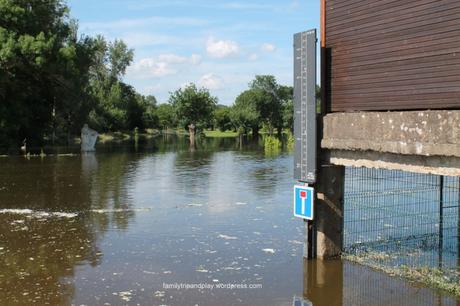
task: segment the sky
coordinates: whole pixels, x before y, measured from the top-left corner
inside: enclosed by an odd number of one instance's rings
[[[293,34],[299,32],[319,27],[320,1],[316,0],[195,0],[191,1],[177,0],[68,0],[72,17],[78,19],[81,34],[92,35],[103,34],[108,40],[121,39],[135,52],[134,59],[124,78],[125,82],[135,87],[137,91],[145,95],[154,95],[160,104],[168,101],[169,93],[192,82],[200,86],[208,88],[213,96],[217,96],[220,104],[231,105],[240,92],[248,88],[248,84],[257,74],[270,74],[275,76],[280,84],[293,86]]]

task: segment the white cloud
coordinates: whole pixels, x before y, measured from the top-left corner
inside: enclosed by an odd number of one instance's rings
[[[155,59],[151,58],[145,58],[140,60],[130,67],[128,69],[128,74],[138,78],[162,77],[164,76],[176,74],[177,71],[171,68],[167,62],[161,62]]]
[[[207,42],[206,49],[207,53],[212,57],[217,58],[223,58],[231,56],[238,54],[240,50],[240,46],[236,42],[229,40],[217,40],[212,37],[210,38],[209,38]]]
[[[201,57],[200,55],[194,54],[189,57],[181,56],[176,54],[170,53],[161,54],[156,57],[144,58],[137,61],[131,66],[128,68],[128,72],[129,76],[139,79],[152,78],[165,77],[163,76],[173,75],[177,74],[180,69],[184,68],[183,64],[191,64],[195,65],[199,64]]]
[[[274,52],[276,50],[276,46],[272,44],[268,43],[265,43],[261,45],[261,50],[265,52]]]
[[[202,87],[204,87],[208,89],[218,89],[222,88],[223,82],[223,80],[218,76],[214,74],[210,73],[202,76],[198,82],[198,85]]]

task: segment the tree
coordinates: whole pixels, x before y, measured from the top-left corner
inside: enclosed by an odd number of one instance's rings
[[[169,103],[174,107],[175,112],[180,124],[184,127],[189,127],[190,139],[193,140],[195,135],[196,128],[201,128],[211,123],[213,112],[217,104],[217,98],[213,97],[207,89],[203,88],[198,89],[195,84],[191,83],[183,89],[181,88],[172,93],[169,99]]]
[[[268,126],[270,135],[273,135],[273,129],[277,127],[278,135],[281,135],[283,125],[282,114],[282,101],[280,88],[274,76],[270,75],[257,75],[253,81],[249,85],[250,89],[256,92],[259,99],[256,100],[258,109],[265,124]]]
[[[294,112],[293,91],[293,87],[291,86],[285,86],[281,85],[278,90],[280,99],[281,99],[282,109],[282,116],[283,128],[286,128],[293,132],[294,124]]]
[[[169,104],[160,104],[156,109],[156,115],[158,118],[159,123],[160,127],[166,130],[169,128],[173,127],[177,124],[176,123],[173,105]]]
[[[250,130],[252,130],[253,136],[257,136],[259,131],[260,126],[262,121],[262,117],[258,105],[262,103],[259,101],[263,98],[260,91],[254,90],[246,90],[239,95],[236,99],[234,104],[231,110],[231,118],[234,125],[242,132],[246,134]]]
[[[112,43],[107,43],[103,36],[98,36],[95,40],[94,64],[91,69],[91,77],[90,82],[91,94],[94,100],[94,107],[89,116],[90,124],[98,130],[105,131],[131,130],[135,128],[142,128],[144,125],[143,114],[146,110],[147,106],[138,95],[135,91],[133,87],[122,82],[122,78],[133,59],[133,50],[128,48],[124,42],[120,40],[116,40]]]
[[[142,100],[142,104],[146,105],[145,106],[145,110],[143,114],[143,123],[144,127],[149,128],[158,128],[159,126],[159,118],[157,114],[157,101],[155,97],[151,95],[147,96],[144,96],[138,95],[138,99]]]
[[[233,128],[233,125],[231,119],[231,110],[228,106],[222,105],[218,105],[214,112],[213,116],[214,118],[214,128],[217,128],[223,132],[229,130]]]
[[[119,80],[125,73],[127,68],[131,63],[133,59],[134,53],[133,49],[129,49],[125,43],[121,40],[116,40],[109,44],[108,51],[108,61],[110,65],[110,75],[111,79],[115,80]]]
[[[86,87],[89,68],[92,64],[91,51],[91,39],[84,37],[78,39],[76,34],[77,24],[68,17],[68,8],[59,0],[37,1],[7,0],[0,0],[0,97],[2,102],[0,106],[0,138],[4,143],[11,139],[16,144],[26,138],[33,143],[41,142],[45,133],[59,125],[69,132],[73,127],[73,122],[80,120],[87,115],[87,104]]]

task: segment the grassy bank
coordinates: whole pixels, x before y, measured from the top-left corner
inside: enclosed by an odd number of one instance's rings
[[[406,265],[394,266],[388,266],[384,264],[386,260],[391,259],[392,255],[382,252],[366,252],[355,255],[346,254],[342,256],[342,258],[386,273],[392,276],[403,278],[415,283],[441,290],[460,298],[460,272],[453,269],[445,269],[441,270],[436,268],[424,267],[411,267]]]
[[[227,131],[223,132],[218,130],[210,131],[212,130],[208,130],[204,132],[204,133],[206,137],[215,138],[220,138],[233,137],[237,137],[238,135],[238,133],[237,132]]]
[[[104,143],[114,141],[125,141],[133,139],[136,137],[151,138],[156,136],[160,134],[159,130],[153,129],[146,129],[145,131],[137,133],[133,132],[117,132],[105,133],[99,134],[98,141],[99,142]]]

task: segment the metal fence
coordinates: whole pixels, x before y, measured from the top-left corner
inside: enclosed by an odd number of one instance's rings
[[[460,256],[460,186],[458,177],[447,177],[379,169],[355,168],[346,168],[344,206],[345,204],[345,252],[353,254],[374,254],[375,259],[388,265],[426,266],[435,268],[452,269],[457,269]]]

